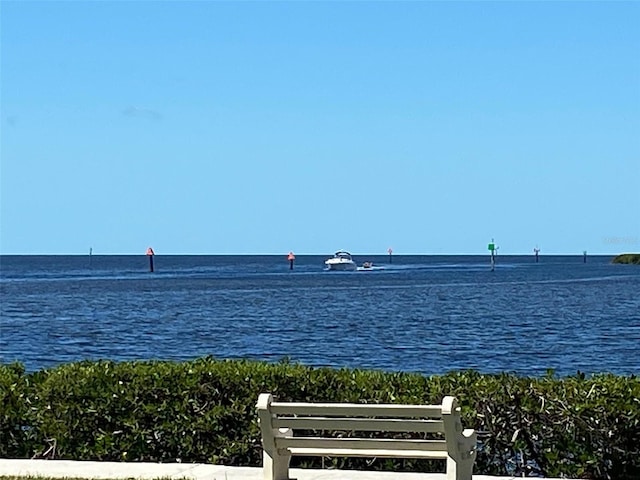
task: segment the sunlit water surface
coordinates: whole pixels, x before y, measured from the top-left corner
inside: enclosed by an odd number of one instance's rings
[[[181,360],[210,355],[217,358],[245,358],[275,361],[285,358],[308,365],[407,371],[435,374],[464,369],[538,376],[553,368],[560,375],[603,372],[640,374],[640,267],[610,264],[611,257],[589,257],[586,265],[581,257],[541,257],[537,264],[532,257],[499,257],[496,270],[491,273],[487,256],[394,256],[391,265],[388,257],[354,256],[356,262],[372,261],[380,269],[344,273],[323,271],[324,256],[299,256],[292,271],[285,256],[155,256],[155,273],[150,273],[146,256],[4,256],[0,258],[0,362],[21,361],[29,371],[84,359],[162,359]]]

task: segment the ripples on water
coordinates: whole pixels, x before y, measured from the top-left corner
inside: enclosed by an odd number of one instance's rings
[[[147,272],[146,258],[126,256],[60,257],[1,257],[0,362],[21,361],[31,370],[83,359],[187,359],[207,355],[222,358],[249,358],[274,361],[284,358],[315,366],[354,367],[436,374],[452,370],[475,369],[485,372],[507,371],[525,375],[541,375],[551,368],[559,374],[610,372],[621,374],[640,374],[640,267],[610,264],[610,257],[591,257],[585,265],[580,257],[543,257],[538,265],[528,257],[502,257],[495,272],[490,272],[485,257],[396,257],[390,266],[387,257],[356,259],[360,263],[371,259],[385,270],[340,273],[323,271],[323,257],[299,257],[292,272],[283,256],[196,256],[156,257],[156,273]]]

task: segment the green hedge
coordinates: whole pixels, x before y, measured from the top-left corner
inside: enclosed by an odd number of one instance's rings
[[[640,254],[620,254],[613,258],[612,263],[617,264],[631,264],[640,265]]]
[[[222,361],[206,358],[188,362],[82,362],[27,374],[19,364],[0,365],[0,458],[50,457],[78,460],[184,462],[205,462],[241,466],[261,465],[260,433],[254,406],[260,392],[271,392],[282,401],[440,403],[444,395],[456,395],[462,407],[464,427],[477,429],[481,443],[474,473],[492,475],[534,474],[555,477],[610,479],[640,479],[640,382],[639,378],[609,375],[530,378],[507,374],[487,375],[473,371],[455,372],[440,376],[344,369],[313,368],[287,363],[272,364],[248,361]],[[426,471],[444,468],[443,464],[408,460],[324,459],[324,467]],[[320,467],[322,459],[294,458],[293,465]]]

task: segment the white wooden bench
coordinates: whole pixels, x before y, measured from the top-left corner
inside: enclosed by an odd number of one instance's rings
[[[333,403],[296,403],[274,402],[271,393],[262,393],[258,398],[257,407],[262,435],[264,480],[289,480],[289,463],[292,456],[417,458],[446,460],[447,480],[471,480],[476,453],[477,436],[473,429],[461,429],[460,410],[454,397],[446,396],[441,405],[361,404]],[[431,433],[430,439],[374,438],[358,436],[359,432]],[[336,438],[322,435],[331,432],[350,432],[353,436]],[[312,436],[294,436],[295,430],[316,431]]]

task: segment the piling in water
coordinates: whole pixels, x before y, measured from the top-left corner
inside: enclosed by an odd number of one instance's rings
[[[154,272],[154,260],[153,262],[154,253],[153,249],[150,247],[149,247],[146,252],[146,254],[149,258],[149,264],[150,272]]]

